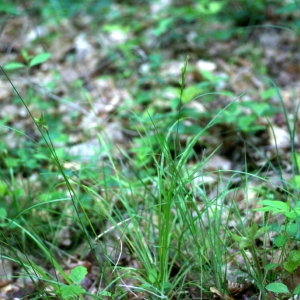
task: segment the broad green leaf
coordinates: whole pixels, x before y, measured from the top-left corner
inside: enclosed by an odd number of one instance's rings
[[[300,294],[300,284],[298,284],[298,286],[294,289],[293,294]]]
[[[265,103],[261,102],[259,103],[253,103],[251,107],[251,108],[258,116],[262,116],[266,110],[268,110],[270,107],[268,103]]]
[[[87,268],[83,266],[78,266],[71,270],[69,277],[74,283],[79,285],[83,279],[84,279],[87,274]]]
[[[286,285],[282,283],[272,283],[268,285],[267,284],[266,289],[269,291],[276,293],[285,293],[289,294],[290,293]]]
[[[156,282],[158,276],[157,272],[155,268],[151,268],[153,269],[150,269],[148,276],[149,280],[152,284]]]
[[[48,53],[47,52],[39,54],[32,59],[29,64],[29,67],[31,67],[42,63],[46,61],[51,57],[51,53]]]
[[[291,274],[293,274],[295,270],[299,267],[299,263],[294,261],[286,261],[288,262],[284,262],[283,265],[286,271],[287,271]]]
[[[296,219],[297,217],[297,215],[295,211],[291,211],[293,212],[283,212],[283,213],[287,218],[292,219]]]
[[[286,242],[287,241],[287,237],[284,235],[279,235],[274,238],[274,243],[277,247],[281,248]]]
[[[240,243],[242,239],[242,237],[238,235],[232,234],[231,233],[231,237],[237,242]]]
[[[269,99],[274,96],[276,95],[276,89],[272,88],[270,88],[266,90],[261,93],[261,98],[265,100],[268,99]]]
[[[85,292],[86,292],[84,288],[78,285],[68,285],[60,287],[60,288],[62,299],[75,299],[76,296],[79,296]]]
[[[296,250],[291,251],[288,256],[286,262],[283,263],[284,268],[290,273],[292,274],[300,265],[300,249],[296,251]]]
[[[30,56],[27,50],[23,48],[21,49],[21,53],[25,61],[27,62],[33,57],[31,56]]]
[[[5,164],[7,168],[13,168],[19,165],[20,161],[20,159],[11,157],[8,157],[4,159]]]
[[[7,217],[7,212],[5,208],[1,207],[0,210],[0,219],[3,219]]]
[[[7,63],[9,64],[5,65],[4,69],[7,70],[14,70],[22,68],[25,68],[26,66],[24,64],[16,62],[11,62],[13,63]]]
[[[292,224],[288,224],[287,226],[283,225],[282,224],[281,229],[286,231],[286,233],[290,234],[288,235],[293,235],[297,233],[298,225],[294,223],[290,223]]]
[[[243,115],[245,116],[241,116],[237,119],[238,127],[242,129],[243,130],[247,129],[256,119],[257,118],[253,115]]]
[[[296,160],[297,168],[300,169],[300,155],[298,154],[296,154]],[[296,176],[300,176],[300,175],[296,175]]]
[[[280,209],[288,212],[289,211],[289,207],[287,203],[277,200],[263,200],[259,202],[258,203],[258,204],[271,207],[274,208]]]
[[[182,99],[183,103],[187,103],[194,98],[202,93],[203,93],[203,89],[200,88],[199,85],[194,85],[196,86],[190,86],[185,88],[183,94]]]
[[[294,176],[290,179],[290,183],[294,185],[295,185],[296,188],[300,188],[300,175],[296,175]],[[298,170],[299,168],[298,155],[297,157],[297,164]]]
[[[288,257],[288,261],[295,261],[300,262],[300,249],[296,250],[294,250],[289,253]]]

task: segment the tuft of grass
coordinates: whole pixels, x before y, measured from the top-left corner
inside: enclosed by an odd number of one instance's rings
[[[279,176],[282,186],[272,184],[269,178],[261,172],[248,172],[245,153],[245,171],[236,170],[208,172],[205,168],[206,163],[217,153],[221,145],[207,156],[203,152],[203,159],[189,166],[190,157],[196,157],[193,148],[201,137],[218,122],[219,116],[231,106],[234,101],[222,109],[183,147],[180,143],[179,125],[189,116],[182,114],[184,108],[182,104],[188,60],[183,65],[180,86],[180,95],[175,118],[167,130],[160,128],[149,114],[152,128],[145,127],[141,118],[137,131],[144,145],[138,161],[109,142],[109,138],[103,134],[98,134],[99,147],[104,160],[93,169],[84,167],[70,173],[66,170],[54,147],[44,115],[35,118],[8,77],[10,82],[42,136],[55,171],[47,174],[54,182],[48,186],[48,196],[44,191],[39,200],[28,207],[23,207],[16,201],[17,195],[8,192],[3,184],[0,191],[5,196],[14,198],[12,202],[17,208],[17,212],[12,218],[4,207],[0,212],[1,225],[4,229],[1,234],[2,259],[7,259],[19,265],[20,271],[19,278],[30,279],[38,295],[46,298],[53,295],[66,299],[88,295],[96,299],[101,297],[122,298],[130,296],[158,299],[185,299],[191,289],[195,289],[201,298],[212,297],[211,287],[223,297],[230,294],[228,287],[228,262],[232,261],[251,277],[262,299],[267,299],[267,284],[274,280],[275,267],[281,267],[280,273],[289,260],[285,258],[294,240],[299,240],[299,230],[292,234],[288,227],[298,228],[298,201],[296,183],[286,182],[283,177],[278,150]],[[79,285],[86,274],[85,268],[74,269],[73,273],[66,272],[63,256],[78,262],[88,256],[92,257],[94,266],[98,267],[97,294],[90,294]],[[261,200],[262,208],[252,209],[249,197],[252,180],[283,190],[287,198],[287,203]],[[63,228],[75,226],[74,234],[82,245],[81,251],[74,249],[74,256],[59,248],[59,240]],[[285,242],[280,244],[278,237],[276,246],[282,251],[281,260],[272,267],[268,256],[274,257],[275,249],[267,244],[269,233],[276,230]],[[33,246],[54,272],[50,273],[37,263],[28,252]],[[295,148],[296,121],[289,129],[292,145],[293,161],[297,160]],[[245,208],[241,210],[235,198],[241,190],[244,194]],[[254,218],[254,211],[262,212],[262,223],[257,225]],[[272,214],[281,214],[286,218],[275,225]],[[9,168],[11,183],[15,187],[15,176],[13,168]],[[263,155],[268,169],[276,170],[275,166]],[[31,220],[39,211],[41,224],[36,224]],[[209,176],[215,176],[217,183],[209,184]],[[55,192],[64,190],[65,197],[60,194],[56,197]],[[241,255],[244,266],[235,258]],[[256,246],[259,238],[263,246]],[[297,164],[294,176],[298,175]],[[276,289],[272,284],[269,291]],[[283,105],[286,118],[288,114]],[[80,258],[74,257],[80,252]],[[119,153],[119,160],[114,154]],[[210,189],[216,189],[213,194]]]

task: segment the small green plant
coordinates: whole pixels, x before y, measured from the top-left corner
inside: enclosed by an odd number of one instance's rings
[[[256,125],[258,118],[263,116],[266,117],[270,117],[274,115],[278,110],[277,108],[274,108],[269,104],[265,102],[249,101],[242,102],[236,102],[232,103],[230,107],[219,116],[217,122],[221,123],[235,126],[236,130],[247,133],[254,133],[260,130],[264,130],[267,126]],[[251,113],[245,114],[245,108],[249,109]]]
[[[273,282],[275,283],[268,284],[266,287],[267,290],[276,294],[285,294],[285,298],[286,296],[299,295],[300,293],[300,284],[294,289],[292,293],[291,294],[288,288],[285,284],[278,282]]]
[[[278,200],[270,200],[266,199],[258,202],[258,205],[262,205],[262,207],[253,209],[256,211],[260,211],[265,214],[270,213],[273,215],[282,214],[285,218],[282,225],[275,224],[271,224],[264,226],[259,230],[257,231],[256,238],[265,232],[271,231],[272,232],[277,232],[277,235],[273,238],[274,244],[277,247],[284,253],[288,250],[288,244],[294,241],[300,241],[300,235],[299,220],[300,212],[300,202],[297,202],[293,208],[290,201],[285,202]],[[282,262],[276,263],[271,263],[265,268],[268,270],[272,270],[279,266],[291,274],[300,266],[300,252],[295,250],[288,253],[286,258],[283,254],[281,257]],[[277,283],[272,283],[266,286],[267,290],[277,293],[290,293],[287,287],[284,283]],[[294,289],[293,294],[297,294],[300,293],[300,284]]]
[[[9,71],[19,69],[27,69],[27,71],[31,68],[35,66],[43,63],[50,59],[51,55],[50,53],[46,52],[44,52],[34,56],[29,54],[25,49],[21,49],[21,54],[23,58],[25,61],[25,63],[15,62],[11,62],[5,65],[4,70]]]
[[[60,289],[60,294],[63,300],[72,299],[74,299],[74,297],[78,297],[83,300],[82,294],[85,293],[85,290],[80,284],[87,274],[87,269],[82,266],[78,266],[71,270],[71,271],[68,277],[72,283],[73,284],[61,286]]]

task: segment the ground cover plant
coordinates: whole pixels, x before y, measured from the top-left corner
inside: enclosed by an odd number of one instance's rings
[[[247,299],[297,299],[300,293],[299,214],[299,176],[298,103],[299,45],[298,3],[291,1],[191,1],[184,4],[177,1],[32,1],[24,3],[9,1],[0,4],[1,29],[0,44],[1,89],[0,96],[0,243],[0,297],[4,299]]]

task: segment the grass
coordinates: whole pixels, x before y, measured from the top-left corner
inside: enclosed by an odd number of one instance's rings
[[[242,170],[221,170],[209,171],[207,164],[222,147],[221,143],[212,151],[202,154],[201,160],[194,149],[200,139],[211,134],[209,130],[221,123],[238,124],[243,135],[243,122],[238,123],[243,113],[237,99],[210,116],[208,121],[182,144],[180,128],[189,117],[184,92],[188,58],[182,69],[178,104],[173,100],[171,113],[164,119],[167,114],[159,118],[149,112],[147,116],[129,112],[136,124],[135,137],[139,145],[136,149],[126,152],[111,142],[108,135],[98,133],[99,155],[90,164],[61,156],[51,136],[52,127],[47,125],[47,115],[34,116],[7,76],[43,139],[38,143],[19,130],[2,125],[32,141],[35,149],[25,149],[24,162],[34,156],[38,158],[40,176],[33,180],[28,173],[23,176],[21,164],[1,148],[0,197],[4,200],[0,211],[1,239],[1,259],[10,261],[14,267],[13,277],[24,282],[24,286],[33,286],[30,298],[55,298],[70,299],[87,297],[98,299],[185,299],[192,298],[209,299],[216,295],[224,299],[237,296],[229,287],[229,275],[237,271],[247,274],[254,284],[251,290],[255,299],[267,299],[271,292],[280,300],[290,293],[280,285],[288,272],[298,266],[300,259],[288,256],[297,247],[299,240],[298,181],[299,165],[295,142],[298,105],[292,126],[288,122],[289,116],[278,89],[274,83],[287,122],[291,143],[293,174],[291,182],[283,177],[279,147],[275,147],[275,159],[269,158],[247,139],[243,140],[245,147]],[[249,148],[254,149],[266,163],[259,170],[248,169],[247,152]],[[254,106],[248,103],[253,111],[262,114],[271,107]],[[279,183],[272,183],[271,170],[275,173]],[[86,93],[86,100],[93,111],[93,103]],[[209,93],[213,98],[218,93]]]
[[[22,98],[18,95],[40,132],[48,149],[48,156],[56,170],[46,176],[53,182],[48,187],[48,196],[39,201],[28,201],[26,208],[18,202],[16,174],[10,169],[11,178],[8,197],[18,213],[13,217],[3,211],[1,219],[3,228],[1,240],[2,257],[18,265],[18,277],[26,281],[30,280],[35,288],[36,297],[50,298],[54,296],[66,299],[88,295],[93,298],[132,299],[142,297],[154,299],[186,299],[193,291],[201,299],[213,296],[209,289],[213,287],[224,297],[229,294],[227,279],[229,261],[236,262],[236,268],[248,273],[253,280],[261,299],[266,299],[266,286],[269,270],[265,267],[274,248],[267,245],[267,237],[269,222],[268,215],[260,227],[256,225],[249,202],[250,186],[252,181],[267,183],[268,179],[259,173],[253,174],[247,171],[222,171],[206,172],[205,166],[219,148],[191,166],[188,161],[195,156],[193,148],[201,136],[211,127],[215,125],[218,118],[227,107],[219,111],[198,134],[193,137],[184,148],[179,141],[178,126],[181,119],[181,107],[178,108],[177,118],[167,131],[162,131],[149,116],[153,126],[152,132],[141,124],[138,130],[141,139],[148,150],[144,158],[147,162],[141,171],[133,158],[110,143],[106,136],[98,135],[99,145],[106,157],[95,170],[83,166],[75,172],[66,170],[54,147],[44,116],[34,118]],[[77,277],[73,274],[70,279],[67,261],[77,264],[88,256],[93,257],[92,262],[99,272],[94,280],[95,288],[93,293],[86,292],[79,284],[85,276],[86,268],[78,269]],[[83,246],[80,253],[75,249],[69,253],[59,247],[64,228],[69,235],[73,233]],[[240,192],[244,192],[245,209],[241,210],[236,199]],[[180,98],[183,94],[187,64],[186,60],[182,73]],[[281,179],[286,193],[293,197],[288,184]],[[145,138],[152,135],[156,141],[155,147]],[[256,247],[256,240],[262,236],[263,247]],[[209,179],[213,175],[218,183],[209,184]],[[243,257],[244,265],[235,260],[237,256]],[[42,266],[31,254],[44,260]],[[55,191],[63,191],[59,197],[55,198]],[[290,131],[291,137],[295,136],[295,126]],[[213,198],[210,189],[216,189]],[[118,151],[121,159],[114,158]],[[288,248],[284,248],[282,252],[288,252]],[[39,221],[33,221],[36,215]]]

